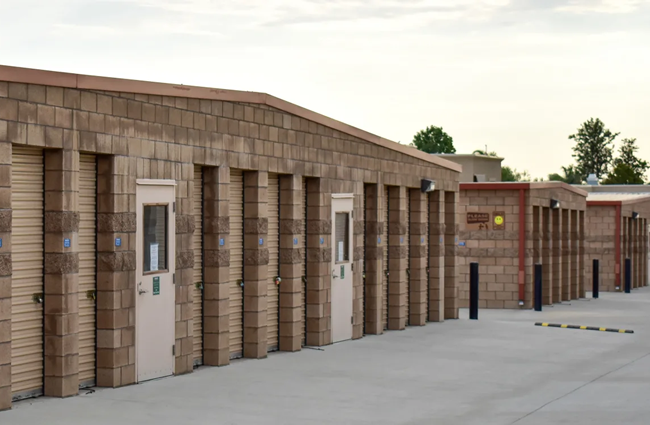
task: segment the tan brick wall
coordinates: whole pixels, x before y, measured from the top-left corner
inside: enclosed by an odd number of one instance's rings
[[[458,190],[458,173],[266,105],[191,98],[126,93],[0,82],[0,122],[1,166],[10,170],[11,144],[43,147],[50,150],[49,156],[65,155],[67,165],[49,171],[66,177],[66,188],[53,190],[52,199],[71,199],[58,213],[77,213],[76,179],[79,151],[98,155],[97,384],[112,387],[135,383],[135,179],[174,179],[176,183],[176,374],[191,372],[193,332],[192,303],[193,237],[193,165],[205,167],[204,193],[204,361],[206,365],[228,365],[228,291],[229,251],[228,190],[230,169],[243,169],[246,177],[245,313],[244,354],[248,357],[264,357],[265,294],[261,278],[264,251],[250,242],[264,234],[265,175],[270,172],[283,175],[281,220],[285,220],[282,236],[281,349],[291,351],[298,349],[296,337],[297,255],[306,255],[307,345],[330,344],[331,193],[353,193],[355,197],[354,306],[353,337],[363,336],[365,306],[378,302],[362,275],[364,228],[370,234],[363,222],[365,184],[391,185],[399,194],[398,227],[405,223],[406,188],[418,188],[423,177],[435,180],[437,188],[445,193],[446,255],[430,257],[445,264],[432,264],[434,270],[444,270],[444,279],[429,275],[430,297],[440,304],[428,306],[430,319],[442,319],[437,314],[443,308],[447,318],[457,317],[455,243],[457,232],[454,209]],[[56,350],[47,369],[46,392],[54,396],[76,394],[75,331],[50,335],[59,342],[69,344],[69,349]],[[295,233],[297,187],[303,176],[307,178],[307,249],[303,253],[288,245]],[[404,328],[407,260],[397,256],[391,269],[396,279],[393,306],[393,328]],[[5,308],[0,308],[0,369],[5,368],[10,344],[10,319]],[[0,306],[10,305],[10,249],[0,248],[6,267],[0,269]],[[414,322],[420,323],[422,284],[415,285]],[[0,380],[0,406],[7,405],[11,384]],[[73,305],[47,320],[73,319],[77,313]],[[73,280],[74,266],[47,274]],[[1,174],[0,189],[10,199],[8,173]],[[46,236],[55,240],[78,232],[72,228]],[[70,284],[62,296],[77,298],[76,285]],[[11,204],[0,204],[0,213],[11,216]],[[124,241],[119,248],[114,245],[116,236]]]
[[[578,269],[580,265],[580,247],[584,242],[579,233],[579,212],[586,210],[586,197],[564,188],[535,188],[525,189],[525,217],[519,217],[520,189],[509,189],[493,190],[491,185],[489,190],[470,189],[461,191],[459,207],[460,233],[459,238],[462,245],[457,247],[460,266],[460,290],[459,301],[462,307],[467,307],[469,302],[469,263],[479,262],[479,308],[519,308],[519,277],[520,273],[519,254],[519,230],[520,220],[524,221],[525,232],[523,274],[524,286],[524,308],[533,308],[534,263],[543,264],[543,304],[577,298],[579,290]],[[490,217],[490,230],[478,230],[466,224],[467,213],[487,213]],[[496,212],[505,213],[505,229],[495,231],[492,221]],[[561,209],[550,210],[550,199],[560,200]]]

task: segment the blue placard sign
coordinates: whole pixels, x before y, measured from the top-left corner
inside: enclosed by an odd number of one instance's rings
[[[321,237],[320,240],[320,244],[324,244],[324,238]]]
[[[64,246],[65,248],[69,248],[70,246],[70,239],[66,238],[64,240]]]
[[[220,246],[224,246],[225,245],[225,241],[224,238],[220,238],[219,240],[219,244]]]
[[[0,249],[2,246],[2,238],[0,238]]]
[[[298,245],[298,238],[294,238],[293,240],[293,244],[296,245]]]
[[[461,242],[460,241],[459,246],[464,247],[466,246],[466,243],[465,242]]]
[[[378,237],[378,243],[381,244],[381,237]]]
[[[259,245],[263,245],[264,240],[265,239],[261,238],[259,240]]]
[[[115,245],[116,247],[120,247],[121,245],[121,238],[115,238]]]

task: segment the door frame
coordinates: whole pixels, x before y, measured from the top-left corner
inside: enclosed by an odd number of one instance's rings
[[[336,213],[349,213],[348,232],[348,251],[349,259],[347,263],[350,267],[349,273],[350,287],[350,313],[352,319],[354,312],[354,280],[352,267],[354,262],[354,237],[353,233],[354,209],[354,193],[337,193],[332,195],[331,218],[332,218],[331,245],[331,261],[330,266],[333,275],[337,266],[336,257],[336,242],[335,237],[336,225],[335,221]],[[338,341],[334,340],[334,329],[333,316],[335,309],[332,304],[330,321],[333,323],[330,327],[331,337],[331,343],[342,342],[353,338],[353,324],[351,319],[349,326],[349,338],[345,338]],[[331,286],[333,295],[334,277],[332,276]],[[344,205],[337,208],[337,201]],[[332,297],[332,303],[334,300],[334,295]]]
[[[143,270],[144,258],[142,234],[142,221],[145,217],[138,214],[139,210],[140,200],[138,197],[138,187],[146,186],[165,187],[174,187],[174,195],[170,205],[171,209],[168,219],[167,245],[168,267],[167,273],[171,274],[172,282],[174,289],[173,297],[175,306],[175,287],[174,276],[175,272],[176,250],[175,244],[176,240],[175,221],[176,214],[175,210],[176,196],[176,188],[177,184],[175,180],[167,179],[136,179],[136,232],[135,236],[136,242],[136,271],[135,276],[136,280],[134,284],[135,310],[134,342],[135,360],[135,382],[139,384],[139,343],[138,326],[140,322],[140,313],[138,287],[138,282],[143,276]],[[173,344],[175,345],[175,310],[173,307],[170,313],[173,315],[171,331]],[[175,355],[173,355],[171,369],[173,376],[175,373]]]

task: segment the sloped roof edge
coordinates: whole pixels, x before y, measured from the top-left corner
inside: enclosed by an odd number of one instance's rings
[[[462,172],[462,166],[451,161],[422,152],[412,147],[397,143],[336,120],[276,97],[263,93],[221,89],[144,81],[85,75],[0,65],[0,81],[63,87],[79,89],[109,91],[154,95],[250,103],[267,105],[347,134],[388,149],[417,158],[435,165],[457,172]]]

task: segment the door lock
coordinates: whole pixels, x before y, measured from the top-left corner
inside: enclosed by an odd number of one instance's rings
[[[138,292],[140,295],[150,292],[142,288],[142,282],[139,282],[138,285]]]

